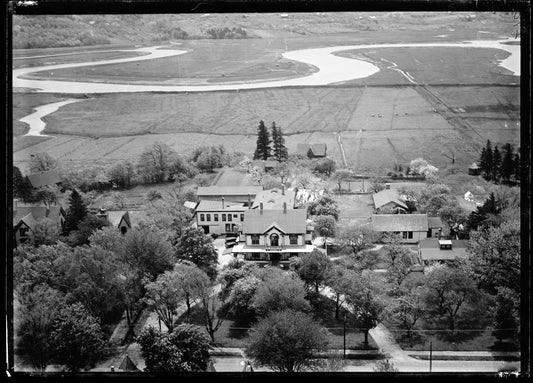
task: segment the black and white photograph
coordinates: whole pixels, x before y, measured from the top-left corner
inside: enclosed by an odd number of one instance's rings
[[[523,109],[530,106],[523,98],[523,14],[513,10],[339,11],[292,11],[223,12],[222,8],[169,13],[123,12],[32,14],[39,1],[11,1],[8,124],[10,149],[7,233],[10,238],[11,318],[5,322],[11,348],[8,369],[12,375],[85,374],[112,376],[200,373],[318,373],[384,375],[457,373],[496,376],[523,376],[524,324],[521,320],[529,293],[523,291],[522,235],[529,202],[521,189],[529,183],[529,146],[524,148]]]

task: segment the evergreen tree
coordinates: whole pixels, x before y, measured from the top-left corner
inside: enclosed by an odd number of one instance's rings
[[[492,150],[490,140],[487,140],[487,144],[485,148],[482,149],[480,160],[480,164],[479,165],[485,178],[489,180],[492,174]]]
[[[274,121],[272,124],[272,137],[274,156],[277,161],[286,161],[288,157],[288,153],[285,146],[285,142],[281,128],[276,126]]]
[[[501,154],[497,146],[495,146],[492,156],[492,177],[491,177],[493,181],[497,181],[500,179],[501,171],[502,159]]]
[[[13,165],[13,197],[22,199],[24,201],[30,200],[32,196],[33,188],[31,184],[26,177],[23,176],[19,168]]]
[[[497,201],[493,192],[492,192],[489,197],[482,206],[478,207],[477,210],[473,212],[469,215],[467,224],[470,231],[479,229],[479,227],[487,224],[489,218],[496,216],[500,213],[499,201]]]
[[[258,131],[257,144],[253,159],[255,160],[259,159],[260,160],[266,160],[270,157],[271,153],[270,140],[269,133],[263,121],[261,120],[258,126]]]
[[[513,173],[514,169],[513,149],[510,143],[506,143],[503,147],[503,156],[500,173],[503,180],[509,182],[510,178]]]
[[[496,297],[496,306],[494,318],[494,326],[493,335],[497,338],[500,343],[505,339],[513,340],[513,339],[517,338],[518,332],[518,321],[515,315],[516,312],[515,307],[516,307],[515,296],[513,290],[508,288],[503,287],[500,288]]]
[[[520,179],[521,168],[520,157],[519,153],[516,153],[514,156],[514,167],[513,171],[514,175],[516,181],[519,181]]]
[[[69,199],[69,208],[66,215],[65,219],[65,223],[63,231],[63,235],[68,235],[70,232],[78,229],[78,224],[87,216],[88,212],[87,208],[81,196],[74,188],[71,195]]]

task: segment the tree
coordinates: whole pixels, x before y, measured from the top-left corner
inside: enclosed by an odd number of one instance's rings
[[[215,342],[215,334],[218,330],[222,324],[224,320],[227,313],[222,310],[217,310],[219,302],[218,294],[210,287],[212,286],[206,286],[201,293],[200,301],[203,313],[204,321],[204,326],[210,337],[212,342]]]
[[[400,291],[400,288],[403,282],[411,272],[411,268],[413,265],[411,251],[401,245],[391,244],[384,247],[385,253],[389,257],[390,261],[386,276],[388,282],[393,284],[392,293],[397,295]]]
[[[106,169],[106,174],[109,179],[116,187],[123,188],[128,188],[132,186],[132,182],[135,174],[135,170],[134,166],[130,161],[126,160],[122,160],[113,164]]]
[[[467,216],[467,211],[458,204],[456,200],[450,200],[454,202],[444,205],[438,210],[437,214],[450,228],[450,235],[453,236],[461,234],[462,235],[463,230],[460,229],[466,226]]]
[[[335,173],[336,169],[336,164],[334,160],[329,158],[326,158],[319,161],[315,164],[313,172],[320,175],[324,175],[328,177]],[[339,189],[340,191],[340,187],[339,185]]]
[[[144,329],[140,335],[135,340],[141,345],[141,352],[146,364],[145,371],[159,373],[199,372],[206,371],[210,360],[209,350],[212,348],[208,337],[201,331],[199,327],[191,324],[179,324],[172,333],[163,333],[150,326]]]
[[[33,187],[27,178],[23,176],[19,168],[13,165],[13,197],[22,199],[24,201],[29,201],[33,191]]]
[[[330,238],[335,236],[336,222],[333,216],[325,215],[319,215],[314,219],[315,233],[319,236],[324,237],[324,246],[327,247],[327,238],[330,237]]]
[[[167,145],[161,142],[156,142],[151,146],[146,148],[140,156],[137,163],[137,171],[140,177],[147,183],[156,183],[165,182],[169,174],[170,168],[173,163],[177,153]]]
[[[212,172],[215,168],[219,168],[223,166],[227,155],[225,149],[222,145],[217,146],[200,147],[195,149],[191,155],[190,159],[194,163],[198,169],[204,172]]]
[[[264,279],[257,287],[253,302],[253,306],[259,315],[265,316],[274,311],[280,311],[286,309],[291,309],[301,311],[309,311],[311,307],[305,297],[306,293],[304,282],[298,276],[293,273],[287,273],[280,271],[271,271],[269,277]]]
[[[161,232],[148,229],[133,228],[124,237],[124,241],[119,253],[121,261],[131,266],[135,271],[139,283],[145,276],[151,281],[156,279],[158,275],[172,268],[176,260],[172,246],[164,238]]]
[[[26,201],[33,203],[41,202],[49,208],[53,204],[57,203],[59,198],[60,192],[57,186],[53,185],[47,185],[49,186],[44,186],[34,189],[31,194],[27,197]]]
[[[502,178],[505,182],[509,183],[511,176],[514,171],[514,166],[513,149],[511,144],[507,143],[503,147],[503,155],[500,172]]]
[[[494,218],[500,214],[501,210],[500,205],[492,191],[488,198],[482,206],[477,207],[476,211],[473,212],[468,216],[467,225],[470,231],[478,230],[479,228],[484,227],[490,226],[491,222],[494,222]]]
[[[211,236],[205,234],[201,228],[197,228],[187,227],[182,233],[176,245],[176,249],[179,259],[189,260],[198,266],[202,270],[213,280],[216,276],[217,271],[216,266],[218,262],[218,255],[213,243]]]
[[[516,296],[520,296],[520,224],[518,220],[508,222],[504,222],[498,227],[488,227],[471,233],[467,248],[469,269],[481,286],[494,294],[498,288],[503,287],[508,288],[515,292]]]
[[[517,311],[518,303],[514,291],[505,287],[500,287],[496,297],[496,305],[494,319],[494,327],[493,334],[498,340],[498,342],[502,343],[504,339],[514,339],[518,334],[518,327],[519,321],[517,318]]]
[[[431,165],[425,160],[421,158],[418,158],[411,161],[409,165],[411,175],[420,175],[426,178],[435,178],[437,173],[439,169]]]
[[[327,344],[326,332],[310,315],[290,309],[277,312],[273,312],[256,324],[252,330],[249,344],[245,351],[246,355],[254,360],[258,366],[267,366],[274,370],[281,372],[297,372],[306,367],[313,366],[316,352],[324,350]]]
[[[407,281],[401,288],[401,293],[392,303],[387,309],[387,314],[399,321],[402,326],[407,330],[407,337],[411,337],[416,324],[425,314],[425,306],[423,298],[425,290],[421,283]]]
[[[521,166],[520,157],[519,153],[516,153],[514,157],[514,164],[513,173],[516,181],[520,181],[521,177]]]
[[[207,274],[193,263],[188,261],[181,261],[173,267],[173,276],[180,281],[179,286],[181,293],[185,299],[185,301],[187,308],[187,318],[189,318],[191,310],[192,302],[201,298],[204,292],[210,286],[210,280]]]
[[[349,309],[353,313],[357,327],[363,330],[365,337],[364,344],[368,347],[368,334],[369,330],[375,327],[381,320],[384,309],[384,305],[379,296],[380,291],[379,286],[368,274],[363,272],[359,274],[359,278],[353,279],[351,284],[345,294],[345,299]]]
[[[452,330],[456,329],[458,319],[461,313],[460,310],[466,302],[474,302],[479,295],[473,279],[468,276],[463,270],[449,267],[444,265],[440,265],[432,268],[426,275],[424,301],[429,315],[434,321],[447,323],[448,329]]]
[[[37,153],[30,155],[30,162],[29,166],[30,168],[30,172],[35,173],[51,170],[57,168],[57,163],[55,159],[47,153]]]
[[[479,165],[483,174],[486,179],[490,179],[492,175],[493,171],[493,154],[490,140],[487,140],[487,142],[486,147],[482,149],[481,155],[480,158]]]
[[[225,265],[218,277],[218,281],[221,283],[221,288],[219,296],[221,300],[225,300],[229,296],[234,285],[238,280],[243,278],[249,275],[256,275],[258,268],[257,264],[246,262],[244,260],[235,258]]]
[[[341,191],[342,183],[349,179],[352,175],[351,171],[347,169],[340,169],[336,170],[332,177],[332,180],[336,182],[338,186],[338,192],[340,193]]]
[[[102,229],[106,225],[103,220],[96,216],[91,214],[85,216],[82,220],[78,222],[78,228],[75,230],[70,232],[66,240],[68,244],[74,247],[83,245],[88,243],[90,236],[96,231]]]
[[[245,319],[246,321],[250,321],[254,319],[256,315],[256,313],[253,302],[257,288],[260,285],[261,281],[256,275],[249,275],[237,280],[232,286],[231,290],[224,303],[224,308],[223,310],[234,317],[240,319]]]
[[[309,215],[320,216],[332,216],[337,222],[339,215],[340,211],[337,202],[330,195],[325,194],[310,203],[308,207],[308,211]]]
[[[357,225],[352,224],[350,225],[340,227],[336,235],[337,242],[341,248],[345,249],[346,251],[350,251],[352,256],[353,256],[354,260],[358,260],[358,253],[361,251],[371,247],[375,239],[375,235],[370,231]]]
[[[492,171],[491,178],[493,181],[497,181],[500,179],[502,160],[501,154],[497,146],[495,146],[492,157]]]
[[[327,286],[332,290],[335,296],[335,319],[339,319],[339,315],[340,309],[343,303],[345,298],[345,294],[349,289],[351,285],[351,282],[353,279],[358,277],[356,273],[348,269],[343,265],[335,264],[329,268],[326,281]]]
[[[99,360],[104,356],[106,345],[99,321],[91,315],[83,305],[79,303],[75,303],[60,310],[53,324],[53,328],[51,334],[51,344],[54,351],[54,361],[58,363],[66,366],[69,371],[76,372],[82,369],[88,369],[94,367]]]
[[[118,253],[122,244],[123,240],[123,236],[120,231],[117,227],[109,226],[104,226],[99,230],[95,230],[91,235],[88,240],[92,247],[100,247],[101,249],[116,253]]]
[[[376,193],[380,191],[385,189],[385,183],[382,179],[377,177],[374,177],[369,179],[370,186],[370,190],[371,190]]]
[[[79,222],[83,220],[87,216],[88,212],[87,208],[82,198],[76,189],[73,189],[69,199],[69,207],[66,213],[65,222],[63,230],[63,235],[68,235],[72,231],[77,230]]]
[[[297,272],[300,277],[308,287],[313,287],[315,294],[319,294],[319,289],[326,281],[330,265],[330,262],[328,256],[316,248],[310,253],[305,253],[300,256],[300,263]]]
[[[373,368],[374,372],[385,373],[394,373],[399,371],[389,359],[384,359],[386,360],[381,360],[377,362],[375,367]]]
[[[158,276],[156,281],[147,283],[144,289],[146,289],[145,300],[149,307],[155,311],[166,326],[169,333],[173,331],[175,315],[177,315],[177,309],[185,296],[181,287],[181,281],[173,271],[167,271],[166,272]]]
[[[34,368],[44,371],[53,357],[53,351],[50,344],[51,340],[52,325],[61,307],[64,303],[63,297],[60,292],[51,288],[46,284],[36,285],[32,291],[20,296],[21,303],[19,308],[14,317],[17,324],[16,329],[16,333],[17,345],[21,353],[25,355],[30,361]]]
[[[274,121],[272,124],[272,132],[273,156],[277,161],[282,162],[288,160],[288,154],[287,149],[285,146],[285,142],[281,128],[276,126]]]
[[[56,243],[58,239],[59,235],[59,231],[56,223],[52,220],[48,218],[44,217],[37,220],[35,225],[33,229],[33,236],[32,241],[33,245],[37,247],[43,245],[52,245]]]
[[[266,160],[270,157],[271,153],[270,141],[269,132],[261,119],[258,126],[258,134],[256,148],[253,159],[255,160],[259,159],[262,160]]]

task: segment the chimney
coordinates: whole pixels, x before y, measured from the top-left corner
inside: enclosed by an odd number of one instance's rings
[[[260,214],[264,213],[263,212],[263,202],[260,202]]]
[[[385,189],[388,189],[386,190],[390,189],[390,183],[386,183],[385,185]]]
[[[248,194],[248,206],[250,210],[252,205],[251,198],[251,194]]]
[[[282,195],[285,195],[285,186],[286,185],[282,184]]]
[[[283,204],[283,209],[285,215],[287,211],[287,204],[285,201]]]
[[[221,198],[222,205],[222,209],[225,209],[224,197]]]

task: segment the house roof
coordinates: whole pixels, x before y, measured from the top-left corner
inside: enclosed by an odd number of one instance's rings
[[[479,169],[479,168],[478,164],[474,162],[469,168],[472,169]]]
[[[268,168],[274,168],[279,166],[279,162],[274,160],[254,160],[250,163],[255,167]]]
[[[145,221],[148,219],[148,215],[147,215],[146,211],[142,210],[130,210],[132,211],[128,211],[129,220],[130,220],[131,227],[136,227],[138,226],[140,222]]]
[[[61,206],[53,205],[48,210],[46,206],[42,205],[23,205],[17,204],[16,210],[13,219],[13,223],[15,227],[24,217],[26,217],[29,213],[35,221],[42,218],[46,218],[50,219],[56,223],[59,223],[60,217],[63,213]]]
[[[374,231],[389,232],[414,231],[428,231],[428,222],[426,214],[372,214],[372,226]]]
[[[21,218],[17,221],[14,222],[15,229],[19,229],[18,228],[21,224],[25,224],[27,226],[32,230],[33,230],[36,224],[36,221],[32,215],[32,213],[30,212]]]
[[[450,260],[460,258],[464,258],[467,256],[466,247],[466,241],[462,240],[447,240],[453,245],[451,250],[440,250],[439,240],[433,239],[427,239],[419,242],[420,254],[423,260],[429,261]]]
[[[429,217],[428,215],[428,228],[444,228],[445,226],[445,225],[441,219],[439,218],[441,217]]]
[[[34,188],[49,185],[56,184],[61,182],[61,178],[59,174],[56,170],[48,170],[50,171],[45,171],[28,175],[27,177],[30,182]]]
[[[259,208],[261,202],[263,204],[263,209],[276,209],[283,210],[283,203],[286,203],[287,209],[293,209],[295,202],[295,190],[291,189],[285,189],[284,195],[281,189],[273,188],[275,189],[266,190],[259,192],[256,196],[252,205],[252,209]]]
[[[249,209],[244,212],[243,233],[250,234],[262,234],[274,225],[282,231],[286,233],[291,233],[293,234],[306,232],[306,223],[307,213],[305,209],[287,209],[285,213],[283,210],[271,210]]]
[[[108,217],[108,221],[112,226],[117,227],[120,223],[123,217],[129,227],[131,228],[131,223],[128,211],[106,211],[106,213]]]
[[[224,210],[222,207],[222,201],[213,201],[201,200],[196,208],[196,212],[203,211],[221,211],[226,210],[233,211],[238,210],[236,211],[241,211],[245,210],[244,203],[224,202]]]
[[[250,193],[253,197],[258,193],[263,190],[262,186],[210,186],[208,187],[198,187],[197,196],[246,196]]]
[[[183,204],[184,207],[191,209],[195,209],[197,205],[197,203],[195,202],[189,201],[185,201]]]
[[[307,156],[310,148],[311,150],[311,154],[314,156],[326,156],[326,152],[327,148],[326,144],[314,144],[302,143],[298,143],[296,149],[296,153],[300,155]]]
[[[400,197],[397,191],[393,189],[386,189],[372,195],[374,202],[375,208],[378,209],[391,202],[396,204],[405,209],[408,208],[404,201]]]

